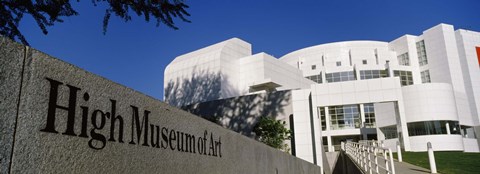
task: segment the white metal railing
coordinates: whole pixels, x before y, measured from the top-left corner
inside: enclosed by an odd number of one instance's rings
[[[365,173],[373,174],[374,173],[378,174],[380,173],[391,174],[395,174],[394,162],[391,149],[378,146],[378,143],[374,143],[370,145],[365,142],[359,143],[351,142],[343,143],[342,141],[342,148],[346,153],[352,160],[352,161],[358,165],[361,170]]]
[[[384,147],[383,141],[378,142],[380,141],[370,140],[359,140],[359,144],[367,145],[377,147]]]

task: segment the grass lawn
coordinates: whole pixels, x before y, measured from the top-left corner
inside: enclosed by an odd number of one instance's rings
[[[444,174],[480,174],[480,153],[475,153],[453,152],[434,152],[435,160],[436,160],[437,172]],[[430,169],[427,152],[402,152],[403,161],[412,164],[428,169]],[[395,159],[397,159],[397,153],[394,154]]]

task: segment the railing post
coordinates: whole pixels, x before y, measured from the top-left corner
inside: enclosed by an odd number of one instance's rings
[[[375,152],[374,156],[375,164],[375,170],[377,174],[379,173],[378,158],[376,153],[376,149]]]
[[[434,154],[432,146],[430,142],[428,142],[427,145],[427,149],[428,153],[429,161],[431,172],[432,173],[437,173],[436,165],[435,160]]]
[[[369,153],[373,150],[372,147],[367,147],[368,151],[367,156],[368,154],[368,163],[369,173],[372,174],[372,168],[371,153]]]
[[[400,162],[404,161],[402,159],[402,154],[401,149],[400,142],[397,141],[397,146],[396,144],[398,159],[398,161]]]
[[[392,153],[391,149],[388,149],[390,158],[391,166],[392,174],[395,174],[394,162]]]
[[[391,173],[389,171],[390,166],[389,168],[389,164],[387,156],[387,152],[384,150],[383,149],[383,154],[385,161],[385,168],[387,173]]]

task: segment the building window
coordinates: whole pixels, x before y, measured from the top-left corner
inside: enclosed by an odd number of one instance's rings
[[[367,64],[367,60],[362,60],[362,62],[365,66]]]
[[[397,127],[396,125],[392,125],[392,126],[383,127],[379,128],[381,130],[385,137],[385,139],[391,139],[398,138]]]
[[[375,120],[374,105],[373,103],[367,103],[365,104],[364,105],[365,123],[364,123],[366,128],[376,128]]]
[[[461,125],[461,133],[464,138],[471,138],[475,139],[476,137],[475,131],[474,131],[473,127],[469,126],[467,126]]]
[[[366,79],[370,79],[381,78],[388,77],[388,71],[384,70],[360,70],[360,79],[362,80]]]
[[[320,73],[319,75],[315,75],[304,77],[311,80],[319,84],[323,83],[322,82],[322,77]]]
[[[343,71],[345,72],[328,73],[326,75],[326,80],[328,83],[337,82],[347,81],[356,80],[355,74],[354,71]]]
[[[318,113],[320,116],[320,120],[322,131],[326,130],[326,126],[325,107],[318,107]]]
[[[394,70],[394,76],[397,77],[397,76],[400,77],[401,86],[404,86],[413,85],[413,81],[412,74],[410,71],[404,71]]]
[[[450,134],[461,134],[460,129],[460,125],[459,127],[458,121],[425,121],[421,122],[417,122],[407,123],[408,131],[409,136],[433,135],[442,134],[446,134],[448,133],[447,128],[447,123],[449,128]]]
[[[416,42],[416,46],[417,52],[419,63],[420,66],[427,65],[428,63],[428,61],[426,53],[425,44],[423,39],[422,41]]]
[[[329,109],[329,113],[331,125],[332,130],[353,129],[360,128],[361,126],[361,122],[358,105],[344,105],[342,106],[332,106],[327,109]]]
[[[336,64],[336,66],[341,66],[341,61],[337,61]]]
[[[317,69],[316,68],[316,65],[312,65],[311,68],[313,70]]]
[[[421,72],[421,77],[422,83],[429,83],[431,82],[430,77],[429,70],[426,70]]]
[[[405,53],[398,56],[397,57],[399,64],[400,65],[408,66],[410,65],[408,52]]]

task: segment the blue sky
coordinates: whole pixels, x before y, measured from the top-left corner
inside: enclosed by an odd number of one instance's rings
[[[164,26],[156,27],[154,22],[147,23],[139,16],[126,23],[112,15],[106,36],[102,34],[102,22],[105,9],[102,5],[94,7],[91,1],[72,2],[73,7],[79,12],[78,16],[64,18],[65,22],[48,28],[49,34],[44,36],[31,17],[25,17],[21,24],[20,28],[32,47],[89,71],[158,99],[163,99],[163,70],[175,57],[233,37],[238,37],[252,44],[253,53],[266,52],[278,58],[289,52],[306,47],[324,43],[349,40],[367,40],[390,41],[406,34],[420,35],[424,30],[441,23],[451,24],[458,28],[480,31],[480,0],[474,0],[333,0],[313,0],[309,1],[293,0],[213,0],[209,1],[185,1],[191,7],[187,10],[192,16],[187,18],[193,23],[185,23],[177,20],[176,24],[180,29],[174,30]]]

